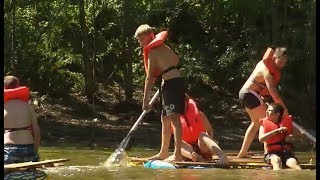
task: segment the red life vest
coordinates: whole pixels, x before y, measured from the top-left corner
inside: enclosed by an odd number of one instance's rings
[[[265,53],[262,59],[262,60],[264,64],[268,69],[271,75],[273,75],[274,84],[277,85],[279,83],[281,76],[281,71],[276,67],[274,62],[275,58],[273,57],[274,53],[274,50],[271,48],[269,46]],[[260,94],[261,94],[261,96],[269,95],[270,94],[268,90],[263,88]]]
[[[147,74],[148,66],[148,56],[151,49],[160,45],[164,42],[168,34],[168,32],[167,31],[163,31],[155,35],[155,39],[152,40],[147,46],[143,48],[144,64],[145,70]],[[153,82],[155,81],[155,77],[159,76],[160,74],[160,70],[157,68],[154,69],[154,74],[149,76],[153,76],[154,78]]]
[[[186,103],[186,113],[185,111],[184,115],[180,115],[180,119],[182,126],[182,140],[186,142],[186,143],[193,144],[198,142],[198,138],[200,133],[205,131],[200,115],[199,111],[194,100],[192,99],[187,99],[185,105]]]
[[[28,102],[29,100],[29,90],[26,86],[22,86],[17,88],[11,89],[4,89],[4,103],[8,102],[9,100],[18,99],[22,100],[23,101]]]
[[[286,133],[278,133],[267,140],[266,141],[267,146],[266,147],[268,152],[281,151],[285,150],[289,150],[291,149],[291,145],[285,143],[285,139],[287,135],[292,134],[293,127],[292,124],[292,119],[291,115],[287,116],[282,117],[281,121],[277,124],[271,121],[266,117],[259,120],[260,124],[262,125],[264,129],[264,133],[268,133],[268,132],[272,131],[281,127],[287,127],[288,129]]]

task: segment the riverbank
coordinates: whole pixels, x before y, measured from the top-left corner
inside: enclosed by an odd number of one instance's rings
[[[117,146],[127,134],[132,126],[139,116],[141,112],[141,108],[138,100],[129,103],[121,102],[111,95],[107,96],[98,95],[92,104],[85,98],[78,95],[71,95],[67,98],[53,99],[34,96],[32,103],[38,115],[38,120],[41,130],[42,142],[42,146],[55,146],[59,145],[66,146],[79,146],[91,148],[116,148]],[[229,94],[220,95],[216,93],[215,95],[205,99],[195,97],[196,102],[198,102],[199,107],[208,117],[214,130],[214,135],[219,144],[222,149],[235,150],[240,150],[245,132],[250,123],[249,117],[236,98]],[[138,128],[131,138],[128,148],[135,147],[151,148],[156,149],[160,147],[161,139],[161,129],[160,114],[156,111],[152,111],[147,114]],[[297,146],[298,150],[310,150],[312,147],[308,141],[300,141]],[[263,145],[258,141],[256,136],[250,150],[263,150]]]

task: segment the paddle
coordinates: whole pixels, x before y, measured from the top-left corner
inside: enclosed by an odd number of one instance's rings
[[[303,128],[295,122],[292,122],[294,127],[300,131],[301,133],[306,135],[315,145],[316,142],[316,138],[313,136]]]
[[[307,131],[301,126],[296,123],[297,122],[292,121],[293,126],[300,131],[301,134],[305,134],[309,140],[310,139],[315,145],[316,143],[316,138]],[[268,105],[270,104],[268,102],[264,102]]]
[[[135,131],[145,115],[146,115],[147,112],[148,111],[144,110],[139,117],[132,127],[127,135],[122,141],[116,150],[111,155],[104,164],[106,166],[113,164],[118,164],[122,160],[124,156],[126,156],[125,152],[124,152],[126,147],[127,147],[129,141],[133,132]],[[152,99],[150,100],[149,105],[152,106],[159,95],[159,89],[154,95]]]

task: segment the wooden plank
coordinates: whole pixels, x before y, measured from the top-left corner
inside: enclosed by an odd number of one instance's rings
[[[242,163],[250,162],[248,163],[253,162],[263,162],[263,156],[252,156],[252,158],[238,158],[235,156],[228,156],[230,162],[244,162]],[[130,161],[140,163],[144,163],[148,161],[147,158],[142,158],[130,157]],[[213,157],[213,160],[211,161],[206,161],[209,162],[215,162],[220,159],[217,157]]]
[[[65,158],[61,159],[55,159],[47,160],[36,162],[28,162],[18,163],[8,164],[4,165],[4,169],[7,170],[19,170],[19,169],[23,170],[32,168],[43,167],[54,167],[56,165],[61,165],[62,161],[63,162],[69,161],[69,158]]]
[[[233,158],[235,159],[230,159],[230,164],[226,165],[217,164],[216,161],[200,162],[194,162],[190,161],[186,162],[178,162],[172,163],[179,168],[184,168],[190,166],[210,167],[223,168],[251,168],[249,169],[256,168],[268,167],[272,168],[272,165],[269,165],[263,162],[262,158],[261,161],[257,161],[257,159],[243,158]],[[145,158],[137,158],[131,157],[130,160],[133,165],[142,165],[147,161],[149,161]],[[300,165],[302,169],[315,169],[316,165],[315,164],[301,163]]]

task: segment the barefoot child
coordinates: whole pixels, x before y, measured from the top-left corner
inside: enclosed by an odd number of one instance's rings
[[[135,37],[143,48],[144,58],[144,62],[146,73],[143,102],[142,110],[149,110],[150,108],[148,104],[152,86],[155,81],[155,78],[158,77],[162,79],[162,87],[160,87],[160,96],[162,99],[162,112],[161,116],[162,126],[162,140],[160,152],[156,155],[148,159],[157,159],[161,160],[166,159],[166,161],[182,161],[181,148],[182,139],[181,141],[181,125],[179,117],[184,112],[184,96],[185,90],[184,81],[179,71],[176,67],[179,61],[178,57],[168,46],[163,43],[167,35],[166,31],[161,32],[155,36],[151,27],[147,24],[143,24],[138,27],[135,33]],[[174,137],[175,147],[174,154],[167,160],[168,152],[171,136],[170,123],[172,123],[174,127]]]
[[[182,147],[181,151],[183,156],[194,161],[211,161],[213,154],[217,154],[220,159],[219,159],[217,163],[224,164],[228,164],[228,159],[226,155],[222,151],[218,144],[213,140],[213,130],[211,125],[207,117],[197,108],[196,104],[193,99],[192,99],[186,95],[184,115],[180,115],[180,119],[182,126]]]
[[[247,112],[251,119],[251,123],[247,129],[240,152],[238,154],[238,158],[244,158],[249,157],[248,153],[247,153],[254,138],[259,129],[259,119],[264,117],[266,112],[267,106],[264,102],[273,102],[281,104],[284,109],[284,114],[288,116],[288,111],[276,87],[281,77],[281,70],[285,67],[287,60],[287,49],[284,47],[277,47],[275,50],[268,48],[264,55],[262,59],[256,66],[254,70],[243,86],[239,92],[239,98],[242,104],[244,105]]]
[[[294,169],[301,170],[301,167],[299,166],[297,161],[292,150],[291,143],[288,143],[289,136],[292,132],[292,121],[291,116],[283,116],[284,112],[284,108],[279,104],[275,103],[270,103],[266,113],[266,117],[259,120],[261,124],[259,131],[259,141],[264,143],[265,153],[264,161],[268,164],[270,164],[273,166],[273,170],[277,170],[282,169],[283,165],[287,165],[289,167]]]

